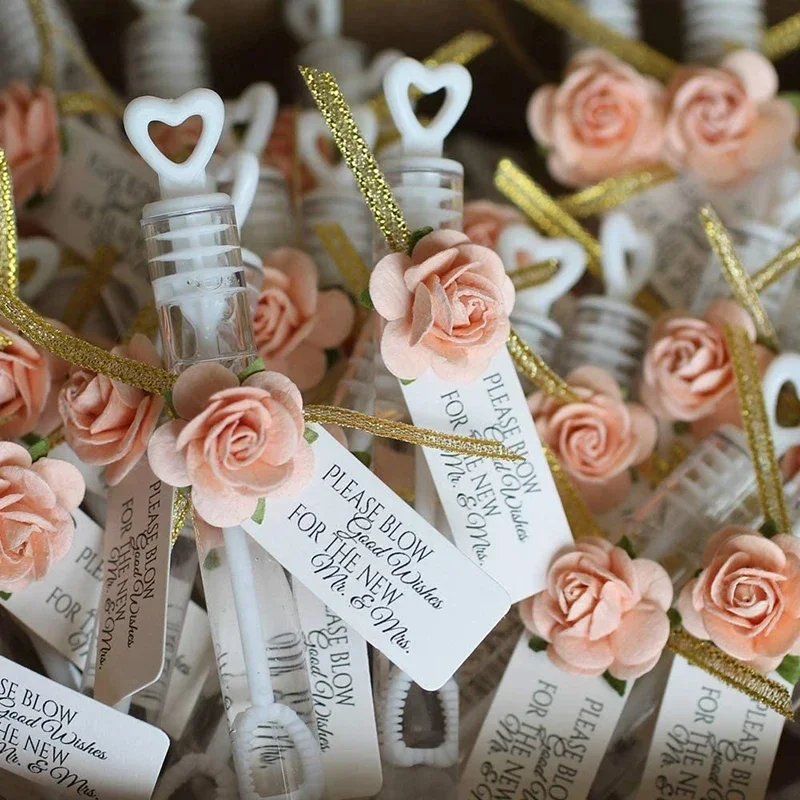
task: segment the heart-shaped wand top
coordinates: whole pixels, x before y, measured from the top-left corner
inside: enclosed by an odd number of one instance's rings
[[[306,43],[325,38],[335,38],[340,35],[342,14],[340,0],[286,0],[284,7],[284,15],[286,23],[296,38]]]
[[[602,265],[606,296],[620,300],[629,301],[643,288],[655,268],[655,241],[651,235],[637,228],[629,215],[621,212],[611,212],[603,220],[600,232],[600,240],[602,248]]]
[[[386,72],[383,83],[384,93],[391,116],[400,135],[404,154],[416,156],[442,156],[444,140],[461,117],[470,99],[472,88],[472,80],[469,71],[462,65],[450,63],[430,68],[411,58],[404,57],[393,63]],[[431,94],[441,90],[445,90],[445,101],[437,114],[427,126],[422,125],[417,118],[408,93],[412,86],[424,94]]]
[[[235,125],[243,125],[245,129],[238,147],[253,153],[260,158],[272,133],[278,111],[278,94],[270,83],[260,82],[251,85],[237,100],[227,103],[223,132],[223,142],[227,145],[232,136],[232,130]],[[227,149],[236,149],[232,143]]]
[[[587,261],[585,249],[572,239],[548,239],[539,235],[527,225],[518,224],[506,227],[499,236],[497,243],[497,251],[508,271],[514,271],[519,267],[550,259],[556,259],[559,265],[557,271],[545,282],[537,286],[527,288],[517,293],[516,307],[547,316],[553,303],[567,293],[580,279],[585,272]]]
[[[776,455],[780,457],[793,447],[800,445],[800,425],[788,427],[780,424],[777,417],[779,398],[781,391],[786,384],[791,384],[795,389],[795,393],[800,385],[800,353],[783,353],[775,358],[767,368],[762,383],[764,399],[769,424],[775,447]]]
[[[163,199],[203,194],[208,191],[206,169],[220,139],[224,122],[224,105],[219,95],[209,89],[197,88],[174,100],[168,100],[147,96],[137,98],[128,105],[124,114],[124,127],[132,145],[158,176]],[[174,127],[194,116],[199,116],[203,123],[201,135],[191,156],[182,163],[174,163],[160,151],[150,136],[149,127],[152,122],[161,122]]]

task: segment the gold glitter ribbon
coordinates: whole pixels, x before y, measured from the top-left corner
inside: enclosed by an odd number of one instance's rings
[[[579,6],[567,0],[518,0],[522,5],[544,17],[552,23],[576,37],[609,51],[641,72],[652,76],[664,82],[668,81],[679,66],[676,62],[641,41],[626,37],[594,18]]]
[[[83,91],[79,92],[62,92],[58,97],[59,112],[64,116],[88,114],[105,114],[122,118],[120,113],[119,104],[112,100],[103,96],[89,92]]]
[[[737,254],[730,235],[714,210],[709,205],[700,209],[700,218],[709,243],[719,259],[725,276],[737,300],[747,311],[753,319],[759,336],[766,345],[777,351],[778,345],[776,333],[747,272]]]
[[[357,298],[368,288],[370,275],[369,269],[342,228],[338,223],[325,223],[314,225],[314,231],[341,274],[350,293]]]
[[[158,331],[158,318],[154,302],[150,302],[141,308],[134,319],[127,333],[126,340],[128,342],[135,334],[142,334],[151,340]]]
[[[44,0],[27,0],[36,31],[41,53],[39,83],[44,86],[52,89],[56,89],[56,68],[53,35]]]
[[[191,509],[191,495],[189,490],[182,487],[177,489],[174,494],[172,513],[172,524],[170,540],[170,546],[173,547],[180,535],[185,525]]]
[[[111,246],[103,245],[95,252],[82,279],[71,295],[64,313],[64,321],[67,326],[76,331],[81,330],[90,312],[100,299],[102,292],[110,279],[113,268],[119,261],[119,255]]]
[[[542,390],[550,397],[562,403],[579,402],[580,398],[563,379],[556,374],[519,336],[512,328],[507,344],[507,348],[512,357],[519,372],[526,376],[532,383]]]
[[[494,43],[493,37],[485,33],[476,31],[466,31],[438,48],[423,62],[426,67],[433,67],[448,63],[467,64],[491,47]],[[391,123],[391,116],[384,95],[381,93],[370,100],[367,105],[375,114],[380,123]],[[416,99],[421,94],[412,86],[411,93],[412,99]]]
[[[787,55],[800,47],[800,12],[767,29],[762,39],[761,46],[762,53],[769,59],[775,61]]]
[[[404,442],[412,445],[426,447],[440,451],[508,461],[523,461],[523,457],[513,452],[497,441],[464,436],[427,429],[392,420],[376,417],[347,409],[331,406],[307,406],[304,410],[305,422],[353,428],[372,435]]]
[[[517,292],[530,288],[542,285],[552,278],[558,271],[561,263],[555,258],[551,258],[543,261],[535,263],[507,272]]]
[[[558,204],[565,212],[578,219],[584,218],[606,212],[620,206],[632,197],[675,178],[677,174],[664,164],[656,164],[650,167],[607,179],[577,192],[559,198]]]
[[[726,326],[725,338],[734,373],[739,406],[756,476],[760,503],[765,518],[774,521],[780,533],[791,533],[791,527],[786,510],[782,478],[775,453],[762,391],[762,386],[754,346],[744,329]]]
[[[567,517],[568,522],[574,538],[579,538],[587,536],[601,536],[600,531],[591,512],[580,494],[569,479],[557,457],[547,446],[543,444],[543,449]]]
[[[742,662],[725,653],[710,641],[698,639],[687,632],[680,626],[671,632],[667,646],[673,652],[734,688],[790,719],[794,716],[789,689],[783,684],[767,676],[760,674]]]
[[[0,276],[0,288],[8,292],[12,295],[16,295],[18,291],[19,268],[14,199],[10,168],[4,151],[0,149],[0,216]]]
[[[393,251],[400,252],[407,250],[411,234],[400,208],[372,152],[364,139],[332,74],[305,67],[299,68],[322,115],[331,131],[334,140],[344,159],[354,176],[357,184],[379,228]]]
[[[596,276],[602,279],[601,258],[601,247],[599,241],[589,233],[527,174],[510,159],[505,158],[498,163],[495,174],[494,183],[498,190],[521,210],[541,232],[550,237],[569,237],[578,242],[586,250],[589,270]]]
[[[766,288],[781,278],[794,268],[800,265],[800,239],[784,249],[761,269],[750,277],[753,289],[760,294]]]

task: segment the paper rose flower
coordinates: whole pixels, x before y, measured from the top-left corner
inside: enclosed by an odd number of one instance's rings
[[[53,188],[61,163],[61,144],[55,95],[51,89],[43,87],[32,88],[19,81],[12,81],[0,94],[0,146],[5,152],[13,179],[15,200],[20,206],[38,194],[45,195]]]
[[[303,391],[312,388],[324,378],[327,368],[326,350],[341,345],[351,332],[355,321],[355,308],[345,293],[337,289],[318,291],[318,273],[314,262],[302,251],[287,246],[273,251],[264,258],[264,280],[253,317],[253,326],[257,348],[266,368],[284,374]]]
[[[313,456],[310,445],[304,440],[304,424],[300,391],[287,377],[274,372],[258,372],[247,378],[241,386],[235,374],[215,362],[192,365],[177,378],[172,395],[175,410],[180,418],[160,426],[149,441],[148,455],[153,472],[168,485],[179,487],[191,486],[192,502],[197,513],[210,525],[224,527],[239,525],[253,515],[260,499],[294,494],[302,489],[313,473]]]
[[[507,226],[517,224],[525,224],[526,220],[524,216],[512,206],[488,201],[481,200],[465,203],[463,211],[463,231],[472,243],[494,248],[501,233]]]
[[[776,668],[787,654],[799,654],[798,641],[800,634],[800,540],[783,534],[768,539],[748,527],[730,526],[716,533],[708,542],[702,558],[703,571],[683,588],[677,604],[685,630],[695,637],[711,641],[723,651],[765,674]]]
[[[534,138],[543,146],[550,149],[548,168],[554,178],[569,186],[586,185],[660,161],[664,126],[663,89],[657,81],[642,75],[608,52],[598,49],[586,49],[572,58],[567,67],[565,79],[561,85],[545,85],[535,92],[528,107],[528,125]]]
[[[669,636],[670,628],[667,612],[672,601],[673,589],[667,572],[656,562],[641,558],[631,558],[625,550],[599,538],[584,538],[576,541],[574,549],[556,558],[550,567],[545,590],[521,602],[518,608],[523,622],[530,631],[548,642],[547,654],[554,663],[569,673],[598,677],[607,671],[618,680],[635,679],[651,670],[657,662]]]
[[[105,479],[110,486],[118,484],[137,464],[146,451],[148,442],[158,423],[164,404],[161,397],[79,367],[74,367],[59,394],[58,403],[66,440],[82,462],[95,466],[106,466]],[[136,333],[128,345],[115,347],[112,352],[116,355],[132,358],[154,366],[161,366],[161,361],[155,348],[145,336]]]
[[[52,380],[52,361],[48,355],[28,341],[4,322],[0,322],[0,333],[10,340],[10,344],[0,350],[0,438],[7,439],[17,438],[31,432],[36,428],[47,402]]]
[[[27,449],[15,443],[4,441],[0,443],[0,590],[7,592],[19,591],[35,580],[42,580],[51,565],[63,559],[69,550],[74,536],[74,523],[70,512],[78,507],[84,496],[84,481],[78,469],[69,463],[51,458],[42,458],[33,463]]]
[[[418,378],[430,367],[440,379],[466,384],[479,377],[497,351],[507,340],[510,330],[509,316],[514,304],[514,288],[499,257],[489,248],[474,244],[462,233],[450,230],[439,230],[422,237],[415,245],[412,256],[401,253],[390,254],[379,261],[371,275],[369,290],[374,309],[387,321],[381,340],[381,351],[387,369],[398,378],[410,380]]]
[[[559,404],[540,390],[529,397],[529,406],[542,441],[553,451],[592,511],[601,512],[611,509],[622,502],[632,483],[630,467],[640,464],[651,455],[657,440],[657,426],[652,416],[640,404],[625,402],[619,386],[610,374],[597,367],[583,366],[571,372],[565,379],[580,398],[580,402]]]
[[[724,337],[725,325],[744,328],[753,342],[756,338],[755,325],[747,312],[735,302],[725,299],[713,301],[702,319],[684,316],[679,312],[668,312],[658,319],[651,330],[649,346],[644,359],[642,383],[640,395],[643,402],[654,415],[668,421],[695,421],[709,416],[716,411],[723,400],[734,392],[734,375]]]
[[[668,87],[667,98],[668,106],[664,153],[666,161],[676,170],[689,170],[711,184],[727,184],[747,178],[784,153],[793,141],[797,131],[797,113],[789,102],[777,98],[778,78],[774,67],[765,57],[752,51],[738,50],[723,59],[719,69],[692,67],[678,70]]]

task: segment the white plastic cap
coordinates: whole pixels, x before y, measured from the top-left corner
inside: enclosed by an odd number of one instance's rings
[[[391,116],[400,135],[404,154],[412,156],[442,156],[444,141],[462,115],[469,101],[472,90],[472,79],[468,70],[462,65],[450,63],[428,68],[420,62],[411,58],[405,57],[396,61],[388,68],[383,81],[384,93]],[[446,93],[443,105],[433,120],[425,126],[419,122],[409,96],[409,90],[414,85],[424,94],[431,94],[443,89]]]
[[[499,236],[496,248],[508,272],[517,269],[519,255],[523,255],[527,264],[554,258],[559,262],[559,267],[552,277],[540,285],[525,289],[516,295],[515,310],[522,310],[547,316],[553,304],[570,290],[580,279],[585,271],[587,263],[586,253],[583,247],[572,239],[547,239],[537,234],[533,229],[526,225],[519,224],[506,227]]]
[[[602,248],[602,265],[606,296],[618,300],[629,301],[643,288],[654,271],[656,263],[655,240],[651,234],[637,228],[629,215],[622,212],[611,212],[602,221],[600,231],[600,241]]]
[[[208,194],[209,182],[206,170],[220,139],[224,122],[224,105],[219,95],[209,89],[197,88],[174,100],[167,100],[149,96],[137,98],[128,105],[124,114],[124,129],[133,146],[145,161],[158,175],[162,198],[167,199]],[[161,152],[151,138],[149,131],[150,124],[157,121],[172,126],[180,125],[192,116],[200,116],[203,124],[201,135],[191,156],[181,164],[172,161]]]
[[[295,37],[300,41],[309,42],[319,39],[340,37],[342,23],[341,0],[285,0],[284,11],[285,21]]]
[[[777,406],[780,390],[787,383],[791,383],[796,389],[800,388],[800,353],[783,353],[775,358],[769,365],[763,379],[763,393],[768,420],[775,447],[776,455],[780,457],[793,447],[800,444],[800,426],[792,427],[784,427],[779,424],[777,418]]]

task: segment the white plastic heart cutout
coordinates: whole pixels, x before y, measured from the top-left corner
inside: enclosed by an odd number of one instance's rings
[[[278,111],[278,94],[271,84],[263,82],[252,84],[237,100],[226,103],[226,109],[223,133],[223,140],[227,151],[240,148],[253,153],[260,158],[272,133]],[[232,131],[235,125],[244,125],[245,129],[240,144],[236,145],[233,141]]]
[[[405,154],[419,156],[442,156],[443,142],[463,114],[471,96],[472,80],[469,71],[462,65],[451,63],[429,68],[418,61],[406,57],[398,60],[387,70],[383,83],[384,93],[391,116],[400,135]],[[445,101],[437,114],[427,126],[422,125],[417,118],[409,94],[412,85],[424,94],[431,94],[441,90],[445,90]]]
[[[298,120],[297,145],[302,159],[321,186],[329,187],[354,185],[354,179],[345,161],[341,160],[337,165],[327,161],[319,147],[320,140],[333,143],[331,133],[321,114],[317,111],[308,110],[301,113]],[[367,144],[372,149],[377,141],[378,131],[378,123],[375,113],[365,105],[353,109],[353,116]]]
[[[653,236],[646,232],[637,228],[629,215],[621,212],[611,212],[603,220],[600,231],[600,240],[602,248],[602,265],[606,296],[622,300],[630,300],[642,289],[654,271],[655,265],[655,242]]]
[[[768,366],[762,382],[764,400],[771,433],[775,447],[776,455],[780,457],[793,447],[800,444],[800,425],[789,427],[780,425],[777,417],[779,397],[782,389],[787,383],[792,385],[796,392],[800,384],[800,353],[783,353],[775,358]]]
[[[226,159],[222,164],[217,173],[217,181],[231,183],[230,195],[237,223],[240,228],[244,226],[250,211],[258,186],[260,163],[256,154],[247,150],[238,150]]]
[[[133,146],[146,162],[158,175],[163,199],[203,193],[207,191],[205,170],[219,142],[224,122],[224,105],[219,95],[209,89],[197,88],[174,100],[168,100],[147,96],[137,98],[128,105],[124,114],[125,131]],[[201,135],[191,156],[182,163],[176,163],[167,158],[158,148],[150,136],[149,127],[152,122],[160,122],[175,127],[194,116],[199,116],[203,123]]]
[[[35,300],[50,283],[59,268],[60,258],[60,250],[54,242],[44,237],[34,237],[19,240],[19,260],[22,276],[26,279],[20,283],[20,294],[27,303]],[[27,264],[33,262],[33,270],[28,278],[27,273]]]
[[[556,259],[560,266],[550,279],[540,285],[524,289],[517,294],[517,304],[527,310],[534,311],[546,316],[554,302],[567,293],[580,279],[585,271],[587,262],[586,253],[582,246],[570,239],[548,239],[541,236],[527,225],[518,224],[506,227],[499,236],[497,243],[497,250],[508,272],[512,272],[520,267],[550,259]]]

